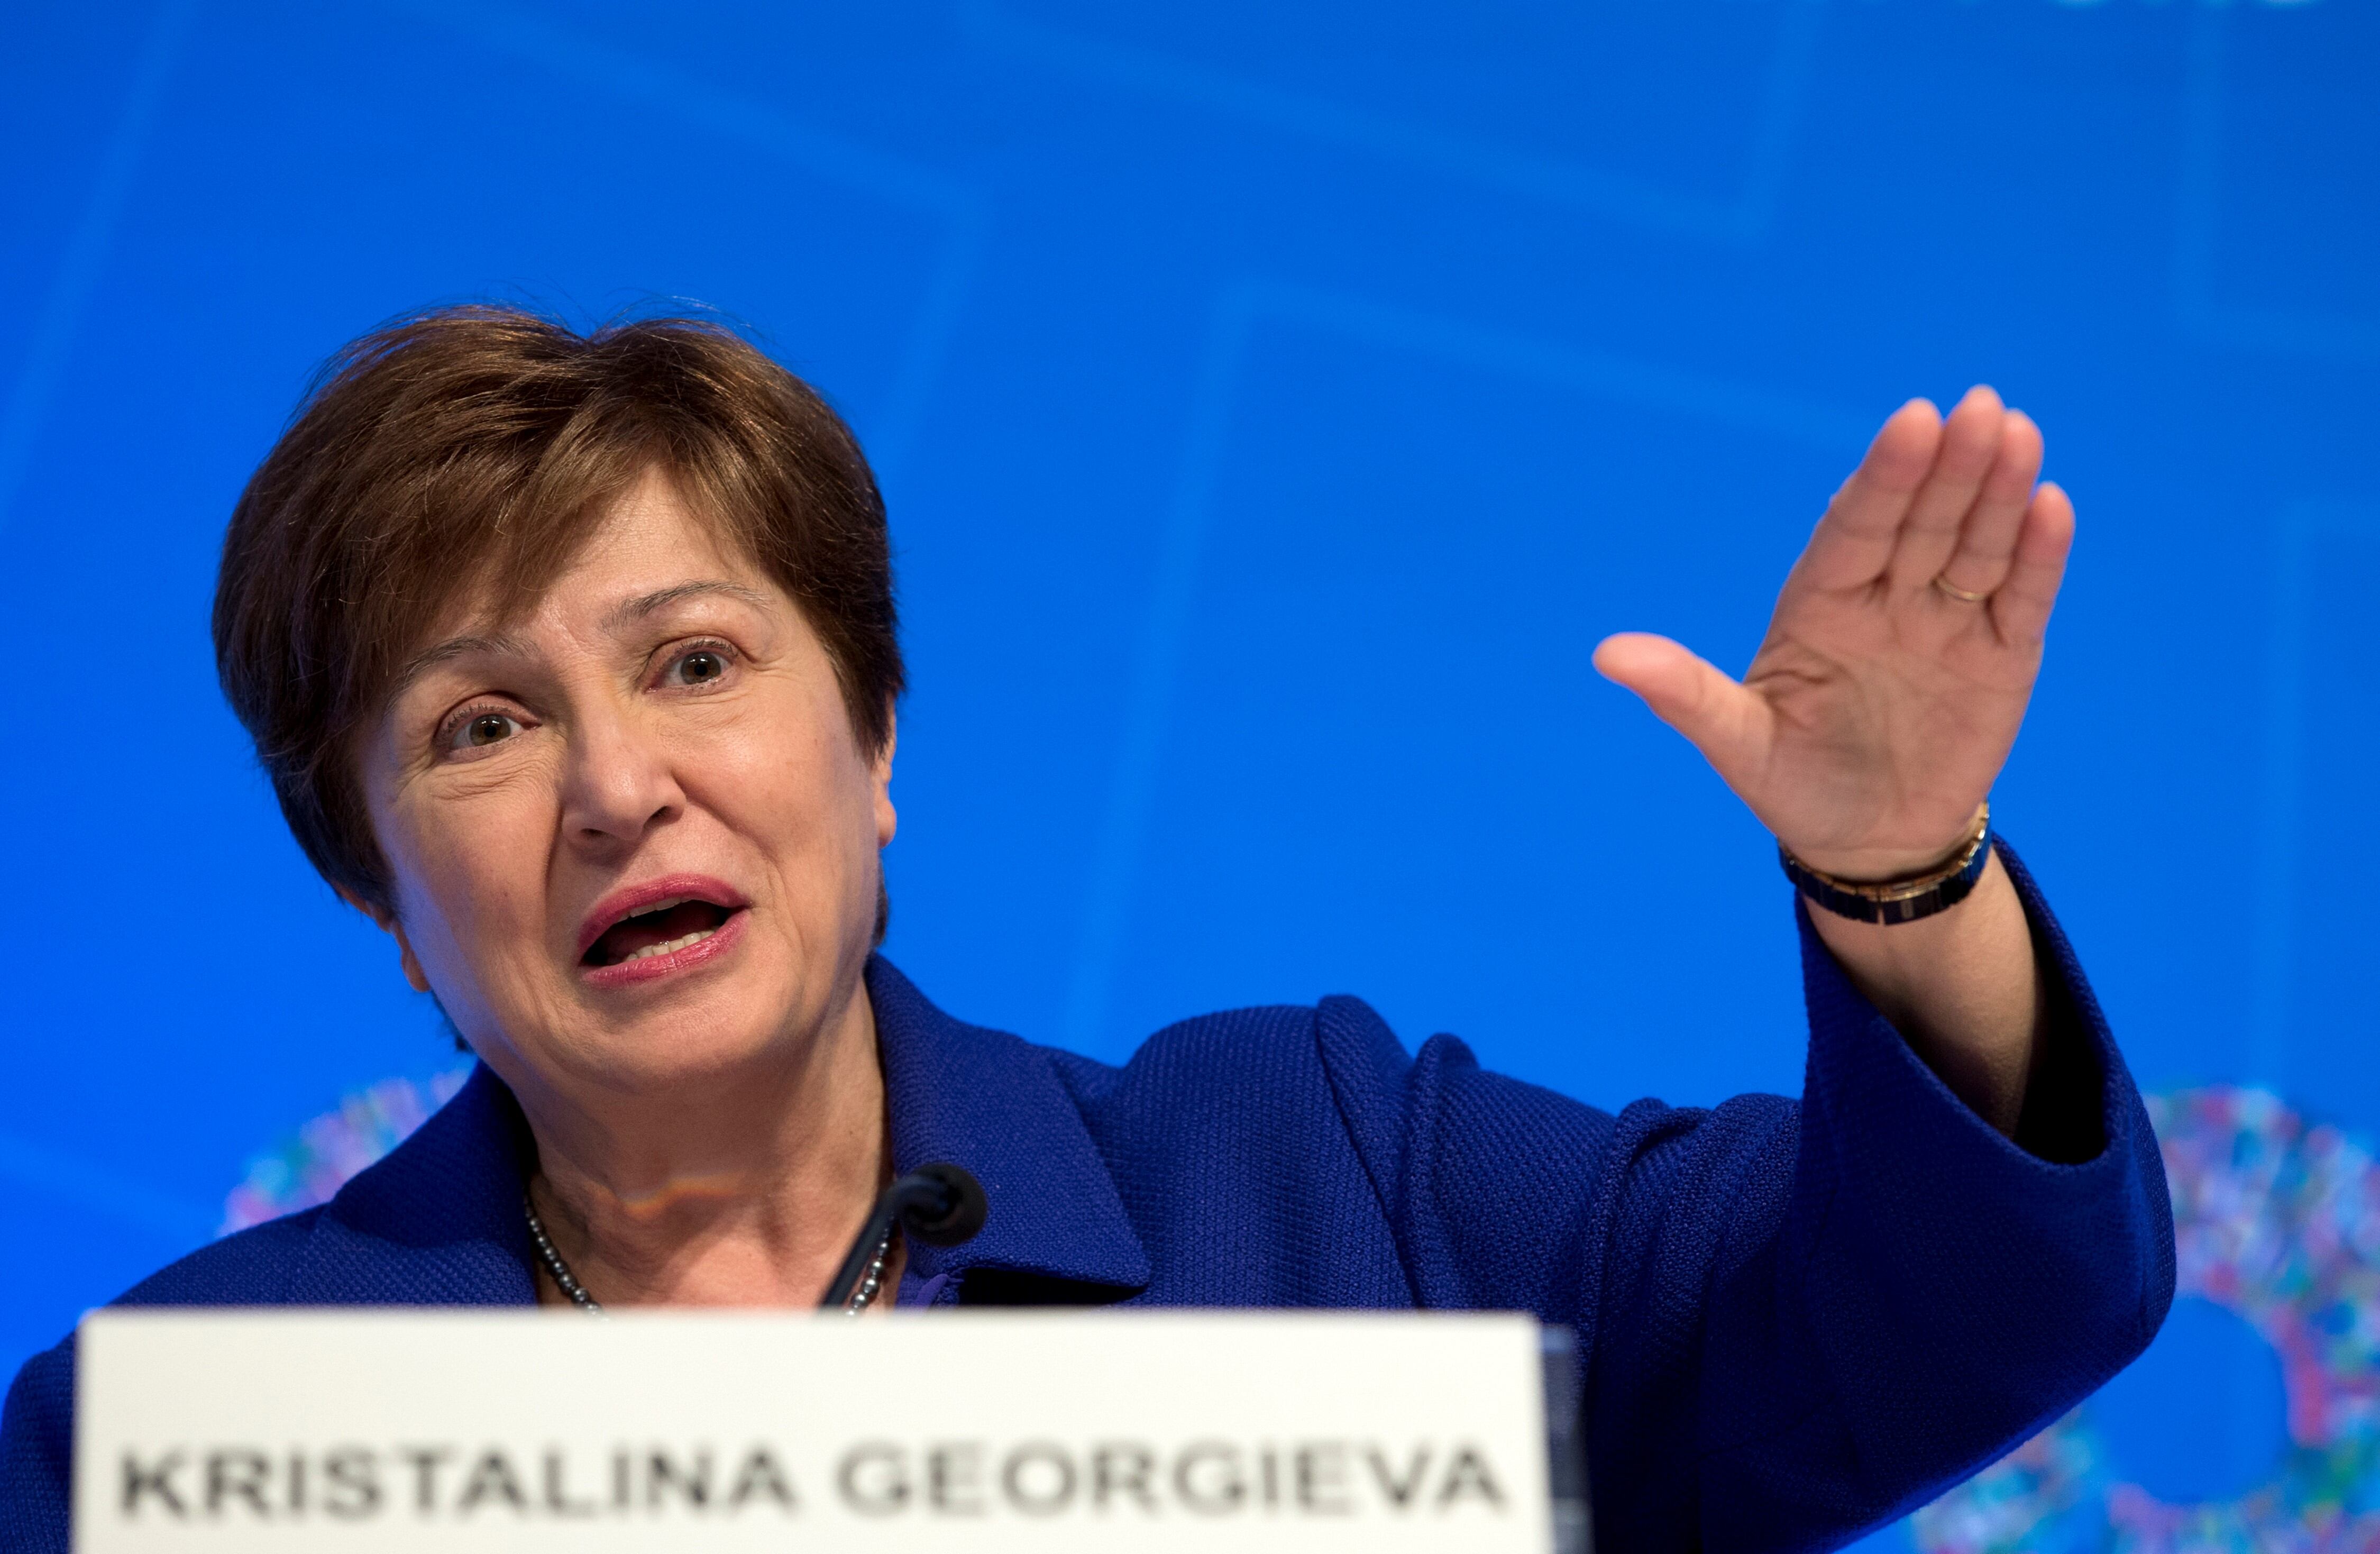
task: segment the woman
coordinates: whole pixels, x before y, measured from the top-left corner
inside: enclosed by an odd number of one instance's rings
[[[1705,1113],[1642,1102],[1614,1117],[1477,1070],[1459,1042],[1438,1038],[1413,1058],[1359,1002],[1206,1016],[1161,1032],[1121,1070],[955,1022],[878,955],[900,663],[881,504],[850,434],[808,390],[728,333],[654,321],[580,336],[517,311],[468,308],[425,314],[351,346],[257,473],[231,520],[214,615],[220,671],[300,844],[338,893],[390,933],[410,984],[434,996],[481,1063],[461,1096],[331,1204],[233,1236],[167,1269],[124,1297],[148,1304],[814,1305],[889,1174],[934,1159],[967,1166],[990,1194],[989,1225],[954,1250],[891,1243],[854,1309],[987,1303],[1526,1308],[1582,1332],[1598,1535],[1609,1549],[1822,1548],[1900,1512],[2069,1406],[2145,1345],[2170,1299],[2171,1227],[2140,1102],[2068,948],[2013,856],[1988,842],[1984,801],[2022,721],[2072,528],[2031,423],[1978,388],[1944,419],[1921,401],[1896,412],[1821,521],[1742,684],[1659,637],[1613,637],[1596,662],[1694,741],[1776,835],[1797,885],[1813,1035],[1804,1099],[1748,1097]],[[29,1363],[9,1394],[0,1460],[10,1547],[65,1548],[72,1341]],[[1693,917],[1689,885],[1632,882],[1652,909]]]

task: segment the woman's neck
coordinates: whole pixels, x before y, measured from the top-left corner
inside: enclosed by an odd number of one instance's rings
[[[540,1157],[530,1195],[553,1243],[581,1284],[604,1305],[814,1306],[890,1173],[885,1098],[871,1011],[863,986],[809,1040],[759,1072],[730,1074],[665,1094],[624,1095],[589,1106],[582,1096],[551,1105],[529,1094],[520,1097]],[[561,1298],[540,1274],[540,1299]],[[888,1287],[898,1278],[897,1261],[886,1270]]]

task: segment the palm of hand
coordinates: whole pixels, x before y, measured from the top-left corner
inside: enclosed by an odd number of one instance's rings
[[[1838,492],[1785,584],[1767,637],[1741,684],[1665,637],[1622,633],[1599,646],[1595,662],[1692,741],[1781,843],[1812,867],[1850,878],[1885,878],[1929,866],[1951,848],[1988,792],[2013,742],[2040,663],[2042,638],[2072,539],[2071,504],[2055,485],[2034,486],[2043,446],[2032,421],[1979,387],[1945,419],[1918,400],[1888,419],[1859,468]]]

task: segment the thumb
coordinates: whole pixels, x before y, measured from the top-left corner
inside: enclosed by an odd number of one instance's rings
[[[1694,744],[1723,778],[1742,791],[1738,779],[1755,768],[1768,734],[1767,703],[1724,673],[1671,639],[1646,633],[1618,633],[1604,639],[1594,652],[1594,666],[1607,677],[1637,694],[1657,715]]]

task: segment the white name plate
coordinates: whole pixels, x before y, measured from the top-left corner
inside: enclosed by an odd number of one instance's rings
[[[1464,1551],[1548,1554],[1553,1539],[1538,1327],[1525,1317],[1201,1313],[941,1313],[855,1321],[789,1314],[624,1312],[595,1321],[574,1312],[109,1310],[80,1327],[74,1527],[79,1554],[285,1548],[362,1551],[516,1549],[1024,1550]]]

